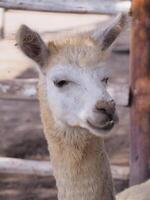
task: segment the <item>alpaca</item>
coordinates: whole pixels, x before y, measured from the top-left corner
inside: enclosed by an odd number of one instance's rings
[[[129,187],[131,188],[126,189],[117,195],[116,198],[118,200],[149,200],[150,198],[150,179],[146,181],[146,182]]]
[[[124,14],[120,14],[112,20],[112,23],[102,31],[97,23],[95,29],[71,36],[66,35],[63,39],[52,39],[47,46],[39,35],[25,25],[21,26],[17,34],[17,41],[18,45],[24,53],[38,64],[39,78],[39,86],[38,84],[40,106],[42,122],[44,127],[44,133],[47,140],[52,164],[58,190],[58,200],[115,200],[112,178],[110,170],[110,165],[104,147],[103,138],[109,135],[110,130],[117,121],[117,115],[115,111],[115,103],[107,91],[108,71],[104,64],[103,57],[111,45],[122,30],[126,22],[126,18]]]

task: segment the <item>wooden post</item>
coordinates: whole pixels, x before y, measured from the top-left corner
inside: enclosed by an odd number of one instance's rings
[[[150,118],[150,0],[132,0],[132,22],[131,55],[131,114],[131,148],[130,165],[131,169],[130,180],[130,185],[138,184],[150,178]]]

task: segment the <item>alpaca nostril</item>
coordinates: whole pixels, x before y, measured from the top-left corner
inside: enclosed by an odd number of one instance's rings
[[[115,105],[114,101],[112,102],[111,100],[110,102],[104,101],[98,101],[95,106],[95,111],[98,113],[104,114],[109,118],[107,119],[112,120],[115,112]]]
[[[108,114],[108,117],[110,121],[113,120],[113,114]]]
[[[113,113],[109,113],[109,111],[107,109],[103,108],[96,108],[97,111],[103,114],[107,115],[108,119],[111,120],[113,119]]]
[[[104,114],[107,114],[107,110],[104,108],[96,108],[96,110]]]

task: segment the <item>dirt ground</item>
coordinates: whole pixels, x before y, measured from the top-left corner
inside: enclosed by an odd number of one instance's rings
[[[49,160],[47,144],[43,135],[43,131],[40,116],[38,101],[28,101],[0,100],[0,149],[0,156],[14,157],[18,158],[40,160]],[[0,200],[52,200],[57,199],[56,196],[57,192],[56,189],[54,177],[42,177],[34,176],[16,175],[0,174]],[[29,60],[23,57],[14,47],[14,41],[0,41],[0,80],[11,78],[36,78],[37,74],[33,68],[33,63],[29,62]],[[119,125],[113,129],[114,135],[105,141],[107,150],[111,160],[111,164],[128,165],[129,140],[128,136],[129,132],[129,123],[128,108],[118,107],[118,110],[120,121]],[[115,52],[111,54],[107,63],[112,69],[113,73],[112,75],[117,77],[119,76],[125,77],[128,82],[128,77],[129,55],[127,51],[120,53]],[[128,183],[115,180],[115,183],[117,192],[127,187]]]

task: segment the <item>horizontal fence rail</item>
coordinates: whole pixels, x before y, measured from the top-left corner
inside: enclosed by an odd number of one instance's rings
[[[14,158],[0,157],[0,173],[17,174],[31,175],[46,176],[52,176],[53,174],[53,172],[51,164],[49,161],[40,161],[30,160],[18,159]],[[111,169],[113,178],[116,179],[124,180],[128,180],[129,176],[129,167],[125,166],[123,166],[111,165]]]
[[[131,2],[130,0],[119,1],[119,0],[114,1],[108,0],[60,0],[33,0],[0,0],[0,7],[6,8],[9,9],[16,9],[29,10],[36,11],[55,12],[75,13],[80,13],[99,14],[115,14],[119,12],[128,12],[130,8]]]
[[[14,80],[10,80],[0,81],[0,99],[18,100],[36,100],[37,98],[37,86],[38,80],[36,79],[12,79]]]
[[[10,80],[0,81],[0,99],[17,100],[36,100],[37,98],[37,84],[38,80],[36,79],[12,79],[14,80]],[[117,105],[124,106],[128,106],[129,102],[129,88],[128,84],[126,80],[122,78],[117,78],[119,79],[112,80],[111,79],[109,83],[107,89],[110,94],[115,101]]]

